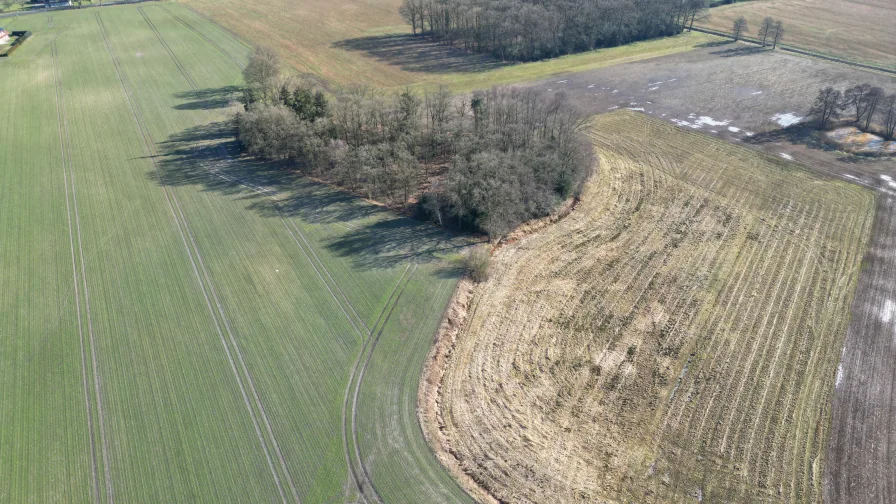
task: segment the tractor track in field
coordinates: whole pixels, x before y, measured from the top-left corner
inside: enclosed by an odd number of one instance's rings
[[[196,248],[194,238],[174,193],[164,183],[161,172],[156,161],[157,154],[151,137],[125,79],[124,72],[113,50],[99,11],[95,15],[106,47],[114,66],[119,81],[148,154],[164,191],[168,205],[176,224],[202,292],[235,377],[259,439],[282,500],[285,504],[287,499],[259,425],[233,357],[234,353],[240,362],[262,418],[266,426],[273,445],[296,502],[300,502],[298,495],[266,414],[246,365],[219,300],[214,290],[198,249],[192,250],[187,242],[186,234],[190,236],[190,240]],[[234,349],[228,346],[210,298],[209,293],[213,297]],[[197,267],[197,261],[205,275],[208,286],[206,286]]]
[[[367,498],[364,494],[364,484],[354,464],[352,455],[348,443],[348,418],[349,400],[359,365],[366,351],[371,339],[367,337],[353,365],[345,391],[342,412],[342,425],[341,430],[343,445],[343,449],[347,466],[361,498],[366,504]],[[374,326],[375,330],[390,305],[395,294],[408,272],[410,265],[408,265],[391,292]]]
[[[143,7],[138,7],[137,9],[164,48],[175,64],[181,74],[194,92],[198,91],[199,87],[189,74],[185,67],[167,43],[164,38],[146,13]]]
[[[379,327],[375,334],[369,341],[370,345],[365,345],[367,350],[366,358],[362,357],[364,361],[355,383],[351,408],[351,429],[355,457],[365,480],[373,493],[374,499],[380,504],[384,502],[376,489],[369,471],[363,460],[359,445],[357,424],[358,402],[360,391],[366,371],[378,342],[407,287],[417,270],[419,265],[415,264],[408,275],[407,270],[397,286],[402,285],[397,294],[393,291],[394,298],[391,302],[391,307],[388,301],[378,319]],[[389,307],[387,314],[385,308]],[[363,349],[361,355],[363,356]]]
[[[216,49],[233,62],[234,62],[236,66],[242,70],[246,66],[238,59],[233,56],[223,48],[203,34],[187,22],[169,10],[163,5],[159,5],[158,7],[163,10],[176,20],[203,39],[210,45]]]
[[[71,216],[72,212],[69,194],[70,188],[68,170],[70,166],[69,152],[66,148],[68,137],[67,127],[64,110],[64,99],[60,82],[60,74],[58,66],[58,54],[54,38],[48,45],[52,55],[57,116],[59,132],[66,205],[68,230],[72,263],[73,281],[79,336],[82,381],[87,417],[93,498],[94,504],[99,503],[100,496],[96,456],[95,435],[91,402],[89,380],[87,376],[87,362],[83,330],[77,262],[75,252],[74,235]],[[93,368],[94,374],[97,369]]]

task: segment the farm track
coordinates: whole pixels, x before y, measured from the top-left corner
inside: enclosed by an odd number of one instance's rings
[[[183,77],[194,92],[198,91],[199,87],[189,74],[185,67],[172,50],[147,14],[145,12],[143,7],[137,7],[138,11],[151,29],[174,63]]]
[[[67,145],[69,137],[64,107],[64,98],[58,64],[58,55],[54,38],[49,44],[53,64],[55,93],[63,176],[65,191],[67,225],[72,262],[73,284],[78,327],[80,351],[82,381],[88,428],[92,489],[94,503],[100,503],[100,496],[93,419],[93,410],[90,399],[91,393],[89,384],[83,325],[78,273],[75,251],[74,235],[72,223],[72,211],[69,192],[73,187],[69,182],[68,170],[71,166]],[[107,494],[111,502],[112,494],[107,480]],[[90,368],[92,376],[97,373],[95,366]],[[105,451],[104,449],[104,472],[106,466]],[[80,228],[79,230],[79,256],[80,254]]]
[[[106,47],[114,66],[119,82],[127,100],[134,120],[164,191],[170,212],[173,216],[196,277],[213,320],[233,373],[236,379],[259,440],[281,497],[282,502],[287,502],[286,494],[271,457],[267,443],[264,437],[246,391],[246,387],[235,363],[234,354],[239,360],[259,412],[267,428],[284,474],[287,478],[295,501],[300,502],[297,492],[276,441],[264,408],[261,402],[240,350],[231,331],[229,323],[212,285],[198,248],[192,250],[187,241],[187,234],[195,248],[195,242],[185,217],[181,211],[180,206],[172,189],[164,183],[161,172],[156,161],[157,154],[147,128],[142,120],[142,116],[135,102],[125,76],[109,40],[105,26],[98,11],[95,16]],[[220,316],[233,347],[229,347],[222,331],[218,316]],[[203,282],[203,277],[197,267],[197,261],[208,283]],[[210,294],[218,308],[217,315],[212,305]]]
[[[463,471],[499,500],[560,502],[651,499],[659,502],[687,500],[789,502],[821,499],[820,473],[839,334],[846,330],[849,297],[855,286],[859,258],[870,228],[871,193],[839,182],[825,182],[759,154],[627,112],[599,117],[592,136],[601,158],[601,168],[576,211],[556,226],[502,248],[494,259],[494,276],[475,293],[442,382],[442,434]],[[593,425],[600,425],[601,436],[594,436]]]

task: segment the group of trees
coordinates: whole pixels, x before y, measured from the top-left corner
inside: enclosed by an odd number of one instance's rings
[[[707,10],[707,0],[404,0],[399,12],[411,26],[414,33],[428,36],[437,41],[462,48],[470,52],[489,53],[503,60],[530,61],[680,33]]]
[[[244,73],[247,87],[243,95],[245,110],[236,116],[237,137],[248,153],[268,159],[284,161],[288,169],[299,169],[366,197],[395,205],[417,204],[419,211],[441,224],[483,231],[494,237],[502,236],[525,220],[547,215],[559,202],[578,191],[591,163],[591,147],[581,133],[585,118],[560,93],[549,96],[526,90],[499,88],[459,98],[442,89],[419,94],[409,90],[389,95],[358,86],[335,92],[330,100],[306,82],[281,78],[275,55],[264,49],[257,51]]]
[[[870,132],[874,124],[875,117],[879,118],[883,136],[889,140],[893,140],[896,133],[896,92],[887,96],[882,88],[863,83],[847,88],[844,92],[829,86],[820,90],[813,106],[810,110],[810,116],[816,120],[820,128],[824,129],[842,117],[844,113],[863,131]]]
[[[762,47],[767,47],[770,43],[774,50],[783,37],[785,32],[782,22],[771,17],[765,17],[761,24],[757,35],[757,39],[761,40]],[[748,26],[746,18],[742,16],[734,20],[732,28],[732,35],[736,41],[739,40],[747,34]]]

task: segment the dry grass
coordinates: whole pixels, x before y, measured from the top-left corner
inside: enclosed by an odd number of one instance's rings
[[[464,471],[503,502],[689,501],[698,498],[711,502],[794,502],[819,500],[835,373],[862,253],[870,232],[873,204],[872,192],[838,182],[822,181],[782,161],[628,112],[597,117],[593,135],[602,166],[588,186],[576,211],[556,225],[502,249],[493,259],[491,279],[477,289],[442,383],[442,434]]]
[[[889,0],[756,0],[712,9],[710,19],[702,24],[708,27],[729,32],[734,19],[740,16],[747,17],[751,35],[755,35],[763,19],[768,16],[782,20],[786,28],[785,43],[826,54],[883,65],[892,68],[896,68],[896,52],[893,45],[896,40],[896,2]]]
[[[457,92],[538,79],[558,74],[579,71],[687,51],[713,38],[702,34],[690,34],[527,64],[503,64],[487,56],[469,54],[410,36],[410,29],[396,12],[401,0],[304,0],[299,3],[282,0],[264,0],[248,3],[235,0],[184,0],[185,3],[250,43],[274,46],[289,65],[301,72],[316,75],[335,85],[364,84],[382,87],[398,87],[415,84],[446,84]]]

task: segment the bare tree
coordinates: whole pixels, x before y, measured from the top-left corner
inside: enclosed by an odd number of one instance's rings
[[[411,24],[413,34],[417,34],[418,26],[422,34],[423,31],[423,27],[425,8],[422,0],[404,0],[399,8],[399,13],[407,23]]]
[[[865,94],[863,98],[865,111],[864,120],[864,131],[869,131],[870,129],[873,118],[878,106],[885,97],[884,90],[879,87],[871,87]]]
[[[758,33],[758,37],[762,39],[762,46],[766,47],[769,36],[773,34],[775,25],[776,23],[774,19],[770,17],[766,17],[762,22]]]
[[[279,56],[274,50],[264,47],[258,47],[250,58],[249,62],[243,71],[244,81],[249,88],[256,90],[262,95],[263,99],[266,103],[271,101],[276,95],[276,91],[278,87],[281,70],[281,62]]]
[[[883,126],[884,126],[884,135],[886,139],[893,140],[896,133],[896,93],[884,97],[882,105],[883,107],[883,112],[885,115]]]
[[[777,21],[774,26],[773,49],[775,49],[785,34],[785,30],[781,21]]]
[[[748,31],[747,20],[742,15],[733,22],[732,34],[736,42]]]
[[[844,108],[850,108],[854,114],[854,120],[857,125],[861,125],[869,109],[871,94],[875,92],[873,87],[867,83],[857,84],[846,89],[843,94],[843,104]]]
[[[9,11],[11,10],[13,5],[15,5],[16,1],[17,0],[2,0],[2,2],[0,2],[3,6],[5,11]]]
[[[842,95],[840,91],[829,86],[820,91],[812,107],[809,112],[809,116],[817,120],[820,128],[825,129],[831,121],[838,118],[842,109]]]

